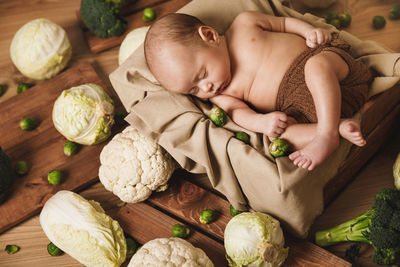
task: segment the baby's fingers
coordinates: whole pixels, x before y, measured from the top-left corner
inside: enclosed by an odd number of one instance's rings
[[[287,127],[288,124],[286,122],[280,121],[278,123],[278,127],[282,129],[288,128]]]

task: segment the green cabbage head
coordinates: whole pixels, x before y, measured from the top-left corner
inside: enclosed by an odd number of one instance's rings
[[[111,128],[114,122],[113,118],[114,108],[113,100],[108,96],[101,86],[89,83],[80,85],[63,91],[54,104],[52,116],[55,127],[61,134],[69,140],[80,144],[87,145],[97,144],[107,139],[111,134]]]
[[[270,267],[281,266],[287,257],[288,255],[288,248],[284,248],[284,236],[279,221],[267,214],[259,212],[244,212],[230,219],[225,229],[224,236],[224,243],[229,266],[239,267],[240,266],[255,266]]]
[[[59,248],[86,266],[91,266],[95,267],[102,266],[108,266],[113,267],[119,266],[125,261],[127,249],[126,244],[126,240],[122,229],[117,221],[113,220],[110,216],[106,215],[99,203],[92,200],[87,200],[81,196],[71,191],[62,190],[58,192],[46,202],[40,214],[40,223],[43,230],[51,242],[52,242]]]
[[[11,59],[20,72],[27,77],[37,80],[42,80],[51,78],[61,71],[67,64],[71,57],[72,51],[71,45],[67,35],[63,28],[47,19],[41,18],[30,21],[19,29],[12,40],[10,50]]]

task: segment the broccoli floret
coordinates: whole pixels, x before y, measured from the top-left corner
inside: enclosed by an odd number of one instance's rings
[[[125,31],[126,26],[126,22],[119,15],[119,4],[112,1],[106,0],[81,0],[80,12],[81,16],[84,23],[96,36],[103,38],[113,36],[118,36],[122,35]]]
[[[376,196],[372,208],[361,215],[337,226],[329,229],[317,232],[315,236],[316,243],[321,246],[328,246],[341,242],[352,241],[369,243],[375,250],[372,259],[375,263],[382,265],[400,264],[400,191],[393,189],[382,189]]]

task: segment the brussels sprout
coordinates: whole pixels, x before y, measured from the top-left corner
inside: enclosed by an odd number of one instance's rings
[[[172,229],[172,237],[186,238],[190,233],[190,229],[183,225],[179,224],[175,224]]]
[[[67,34],[63,28],[47,19],[40,18],[31,21],[27,23],[17,31],[11,43],[10,51],[11,59],[20,72],[27,77],[37,80],[42,80],[51,78],[61,71],[66,66],[72,55],[72,49]]]
[[[15,172],[19,175],[23,175],[27,173],[29,169],[28,163],[25,161],[19,161],[15,163],[14,168]]]
[[[393,166],[393,170],[394,182],[395,186],[399,191],[400,189],[400,153],[399,153],[396,160],[394,165]]]
[[[250,142],[250,137],[247,133],[243,132],[236,132],[235,135],[236,138],[242,141],[247,144],[251,143]]]
[[[169,186],[167,182],[166,184],[161,185],[154,191],[158,192],[162,192],[168,189]]]
[[[61,171],[57,170],[53,170],[49,172],[47,177],[50,184],[55,185],[59,185],[61,182],[63,177]]]
[[[338,19],[339,18],[338,13],[334,10],[329,10],[327,14],[325,15],[325,19],[328,24],[331,20],[335,19]]]
[[[53,256],[59,256],[63,254],[64,252],[60,249],[54,244],[51,241],[47,246],[47,250],[50,255]]]
[[[143,20],[147,22],[150,21],[154,20],[155,18],[155,11],[151,8],[145,8],[143,11],[143,17],[142,15]]]
[[[127,250],[127,256],[131,256],[131,255],[135,254],[138,249],[139,245],[135,240],[129,237],[124,237],[126,238]]]
[[[274,138],[276,139],[272,140],[269,146],[269,150],[270,154],[276,158],[279,157],[284,156],[287,154],[289,147],[288,143],[284,140],[280,138]]]
[[[389,18],[392,19],[400,19],[400,5],[398,4],[395,5],[390,9],[390,13]]]
[[[351,21],[352,18],[350,14],[346,13],[343,13],[339,15],[340,27],[346,28],[347,27],[350,25]]]
[[[374,16],[372,21],[373,25],[374,28],[376,29],[380,29],[384,27],[386,23],[386,21],[384,17],[382,16]]]
[[[73,155],[77,153],[80,147],[77,143],[71,141],[67,141],[64,145],[64,150],[63,150],[65,155],[68,156],[69,156]]]
[[[19,85],[18,83],[17,89],[17,93],[19,94],[27,90],[33,86],[35,84],[21,83]]]
[[[25,131],[29,131],[35,129],[38,125],[34,118],[28,117],[26,117],[22,119],[19,124],[20,124],[21,129]]]
[[[341,23],[339,19],[333,19],[329,21],[329,24],[333,25],[335,28],[339,29],[341,27]]]
[[[114,122],[113,116],[114,110],[114,102],[106,93],[103,88],[95,84],[89,84],[80,85],[63,91],[54,104],[52,115],[53,122],[56,129],[69,140],[84,145],[93,145],[105,141],[111,134],[111,128]]]
[[[126,205],[128,203],[126,202],[120,202],[115,205],[120,208]]]
[[[4,94],[6,90],[6,86],[4,85],[0,85],[0,97]]]
[[[215,211],[210,209],[205,209],[207,210],[203,210],[200,214],[199,221],[203,224],[207,224],[212,222],[215,221],[216,217]]]
[[[230,213],[232,217],[233,217],[241,213],[243,212],[239,210],[236,210],[231,204],[230,206]]]
[[[209,117],[212,122],[216,125],[218,126],[222,126],[226,123],[227,119],[227,116],[224,110],[217,106],[215,106],[210,110],[210,114]]]
[[[5,250],[8,254],[13,254],[19,251],[20,249],[20,247],[16,245],[6,245]]]

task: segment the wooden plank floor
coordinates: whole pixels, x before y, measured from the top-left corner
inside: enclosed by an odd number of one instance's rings
[[[121,201],[98,183],[82,191],[81,195],[88,199],[93,199],[101,203],[108,214],[120,220],[126,232],[131,234],[142,243],[156,236],[169,236],[171,225],[176,222],[186,223],[193,231],[188,240],[205,249],[211,258],[219,264],[225,264],[223,253],[223,229],[230,217],[227,207],[228,203],[222,198],[209,191],[193,185],[180,178],[189,178],[206,188],[207,181],[196,180],[195,177],[180,177],[185,174],[178,172],[174,177],[176,185],[163,193],[155,195],[145,203],[128,205],[120,209],[115,206]],[[118,45],[122,40],[110,40],[113,45],[97,55],[92,53],[93,49],[87,37],[89,33],[81,28],[76,17],[76,12],[79,8],[80,0],[40,0],[16,0],[10,1],[0,0],[0,24],[3,28],[0,32],[0,84],[8,84],[7,92],[0,98],[0,102],[5,101],[16,94],[15,87],[20,81],[33,82],[20,74],[12,64],[9,55],[9,48],[13,35],[26,22],[41,17],[48,18],[63,27],[67,32],[73,48],[73,56],[68,66],[71,67],[81,62],[90,61],[105,83],[109,86],[108,76],[118,65]],[[358,215],[369,208],[377,191],[384,187],[393,187],[393,180],[391,170],[395,157],[400,150],[400,130],[393,127],[394,136],[388,136],[382,141],[384,145],[359,173],[355,177],[354,181],[329,205],[313,226],[313,231],[329,227]],[[50,257],[45,249],[49,241],[39,225],[38,215],[30,218],[0,235],[0,266],[63,266],[82,266],[68,255],[57,257]],[[346,30],[363,39],[371,39],[382,43],[396,52],[400,52],[400,21],[387,21],[386,27],[377,32],[369,25],[373,15],[386,15],[391,6],[399,1],[393,0],[382,1],[374,0],[338,0],[332,8],[341,11],[349,11],[353,18],[352,25]],[[285,266],[346,266],[346,262],[342,260],[347,245],[332,246],[326,250],[317,247],[309,242],[292,239],[287,234],[286,239],[291,252]],[[197,213],[205,206],[196,206],[186,198],[198,196],[199,192],[206,200],[201,201],[205,205],[212,204],[219,213],[218,221],[210,225],[201,225],[197,220]],[[363,248],[363,254],[357,261],[356,266],[375,266],[370,262],[371,249]],[[136,10],[142,10],[147,3],[155,6],[171,0],[137,0]],[[7,255],[3,249],[6,244],[18,244],[22,248],[17,254]],[[137,226],[132,224],[137,216],[144,213],[149,216],[139,219],[148,223]],[[165,198],[174,190],[178,190],[177,198]],[[171,210],[171,205],[179,205],[186,208]],[[150,234],[144,231],[143,226],[151,227]],[[136,15],[137,26],[141,26],[140,16]],[[318,10],[312,10],[315,14],[324,12]],[[128,10],[125,14],[131,14],[132,10]],[[300,11],[304,7],[297,6]],[[321,258],[326,261],[319,263]],[[150,222],[148,217],[155,220]]]

